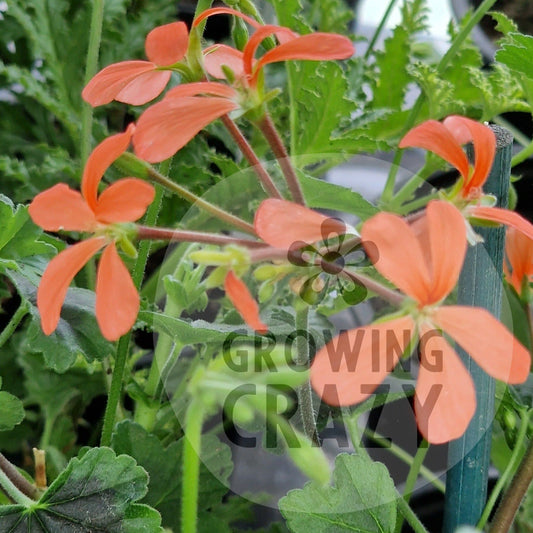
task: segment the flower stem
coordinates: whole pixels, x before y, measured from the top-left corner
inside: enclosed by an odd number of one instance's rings
[[[297,388],[298,407],[300,412],[304,433],[311,441],[314,445],[319,446],[319,441],[313,405],[311,385],[309,379]],[[308,336],[308,327],[309,309],[308,305],[303,302],[298,302],[295,306],[295,322],[297,338],[296,340],[297,360],[297,365],[302,366],[309,367],[310,362],[310,358]]]
[[[427,530],[402,496],[397,499],[397,508],[400,513],[411,527],[415,533],[428,533]]]
[[[142,225],[137,225],[137,239],[164,240],[174,242],[191,242],[221,245],[226,245],[230,244],[255,248],[265,248],[264,243],[247,239],[242,239],[224,235],[185,230],[179,230],[155,227],[150,227]]]
[[[403,495],[403,499],[408,503],[413,491],[424,460],[429,448],[428,442],[424,439],[420,444],[411,464],[405,484]],[[395,533],[400,533],[403,525],[403,516],[399,516],[396,523]]]
[[[377,294],[389,302],[394,305],[401,305],[406,297],[402,294],[396,291],[390,289],[382,285],[371,278],[363,274],[346,269],[344,269],[339,273],[362,285],[369,290]]]
[[[183,455],[182,508],[182,533],[196,533],[197,529],[197,514],[199,481],[199,475],[201,444],[201,434],[204,416],[204,407],[197,399],[193,399],[188,407],[186,416]]]
[[[13,334],[19,324],[29,311],[28,303],[24,300],[22,300],[19,306],[13,315],[8,323],[5,327],[0,334],[0,347],[2,347],[9,339]]]
[[[523,447],[527,434],[529,424],[530,414],[526,411],[521,419],[521,423],[514,448],[508,463],[504,471],[498,480],[492,491],[479,521],[477,525],[477,529],[482,530],[486,524],[498,499],[503,488],[508,482],[512,474],[515,470],[519,460],[523,452]]]
[[[524,496],[528,489],[533,479],[533,438],[530,443],[519,467],[495,514],[489,533],[507,533],[512,525],[516,513]]]
[[[457,57],[458,50],[472,30],[489,10],[495,4],[496,0],[484,0],[479,6],[465,25],[457,34],[450,47],[441,59],[437,67],[437,73],[442,74],[450,62]],[[402,157],[402,150],[397,148],[386,183],[381,198],[381,203],[387,206],[393,196],[396,176]],[[407,132],[414,124],[423,104],[425,97],[424,92],[421,92],[412,108],[404,124],[404,132]]]
[[[39,494],[38,489],[22,476],[14,466],[6,459],[4,455],[0,453],[0,486],[13,501],[26,507],[34,504]]]
[[[289,155],[277,131],[273,122],[267,112],[256,124],[262,132],[269,144],[275,156],[278,161],[286,180],[293,199],[297,203],[305,205],[305,201],[302,190],[294,169],[290,161]]]
[[[116,416],[124,380],[124,375],[131,336],[131,331],[119,338],[116,352],[115,361],[109,393],[104,418],[101,440],[101,446],[110,446],[112,433],[115,424]],[[147,240],[140,243],[137,259],[132,274],[132,279],[136,288],[139,289],[142,281],[151,244],[151,241]],[[163,192],[161,188],[157,186],[155,199],[150,206],[145,217],[146,224],[155,224],[158,216]],[[168,168],[169,163],[165,162],[161,165],[165,165]]]
[[[410,454],[394,443],[388,440],[377,432],[366,429],[364,431],[365,438],[366,437],[382,447],[386,441],[386,448],[391,454],[411,467],[413,466],[414,458]],[[440,492],[444,494],[445,490],[445,485],[441,480],[436,477],[434,473],[422,464],[419,469],[420,475],[433,485]]]
[[[375,31],[367,48],[364,55],[363,61],[367,62],[382,31],[388,19],[397,0],[390,0],[389,4],[378,26]]]
[[[149,178],[192,204],[225,222],[247,233],[256,235],[253,225],[240,218],[233,215],[203,199],[171,180],[159,172],[154,168],[150,166],[147,170]]]
[[[104,0],[94,0],[92,13],[88,47],[84,80],[85,86],[97,71],[97,67],[99,52],[102,30],[104,10]],[[84,165],[90,150],[92,134],[93,107],[83,101],[82,106],[81,131],[81,158],[82,166]]]
[[[283,197],[270,176],[263,166],[249,143],[233,120],[227,115],[222,115],[221,120],[239,147],[242,153],[258,176],[266,192],[272,197],[280,199],[283,199]]]

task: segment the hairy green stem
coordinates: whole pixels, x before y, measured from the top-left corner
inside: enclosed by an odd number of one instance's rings
[[[429,533],[425,527],[405,500],[401,496],[397,500],[397,508],[400,513],[411,527],[415,533]]]
[[[450,47],[441,59],[437,67],[437,73],[442,74],[450,62],[455,58],[460,47],[473,29],[483,17],[491,8],[495,4],[496,0],[484,0],[479,6],[465,26],[460,30],[452,43]],[[397,148],[386,183],[382,194],[381,201],[382,205],[388,205],[393,196],[396,176],[402,157],[402,150]],[[412,108],[410,113],[406,119],[403,132],[407,132],[413,126],[423,104],[425,96],[422,91]]]
[[[405,484],[403,495],[403,499],[408,503],[412,494],[424,460],[429,449],[429,443],[424,439],[420,444],[410,467]],[[395,533],[401,533],[403,522],[403,517],[399,516],[396,523]]]
[[[2,347],[9,339],[13,334],[20,323],[29,311],[28,303],[24,300],[22,300],[19,306],[13,315],[8,323],[5,327],[0,334],[0,347]]]
[[[0,453],[0,486],[13,501],[26,507],[34,504],[39,495],[38,489],[22,476],[14,466],[6,459],[4,455]]]
[[[168,178],[150,166],[147,170],[149,178],[199,208],[211,214],[217,218],[247,233],[255,235],[255,231],[253,225],[239,218],[201,198]]]
[[[533,155],[533,139],[530,143],[519,152],[512,157],[511,162],[511,166],[513,167],[521,163]]]
[[[182,524],[181,529],[182,533],[196,533],[197,529],[197,516],[200,460],[201,446],[201,434],[204,416],[205,414],[203,406],[198,399],[193,399],[188,407],[186,416],[183,455],[182,505]]]
[[[522,418],[520,428],[516,440],[515,445],[508,463],[504,471],[499,478],[491,493],[483,512],[477,525],[477,529],[482,530],[486,524],[499,497],[503,489],[508,482],[512,474],[515,470],[519,460],[523,452],[523,447],[527,434],[530,416],[529,412],[526,412]]]
[[[111,442],[111,438],[124,382],[124,375],[128,354],[131,335],[131,331],[119,338],[116,352],[115,361],[109,393],[104,418],[101,440],[101,446],[109,446]],[[147,260],[150,251],[151,241],[147,240],[140,243],[136,262],[133,270],[132,277],[135,287],[139,290],[143,278]],[[156,195],[154,200],[148,209],[145,219],[145,223],[150,224],[155,224],[158,217],[163,192],[160,187],[156,187]],[[169,162],[164,162],[161,166],[166,166],[168,171]]]
[[[104,0],[94,0],[92,13],[85,72],[84,83],[87,84],[97,71],[98,58],[102,32],[104,9]],[[91,145],[92,133],[93,107],[83,101],[82,106],[81,133],[81,162],[83,167],[88,157]]]
[[[278,162],[287,182],[291,194],[294,201],[305,206],[305,199],[297,176],[293,167],[288,153],[279,135],[273,122],[267,112],[256,124],[259,128],[268,142]]]
[[[364,433],[365,436],[380,446],[385,447],[384,445],[386,442],[386,448],[391,454],[411,467],[413,465],[414,459],[410,454],[394,443],[388,440],[377,432],[366,429],[365,428]],[[436,477],[434,473],[422,464],[419,469],[420,475],[433,485],[439,492],[444,493],[445,491],[445,485],[441,480]]]
[[[505,493],[495,514],[489,532],[492,533],[507,533],[512,525],[516,513],[533,479],[533,439],[531,439],[527,450],[509,487]]]
[[[407,201],[411,199],[414,193],[425,181],[432,171],[427,162],[419,171],[408,180],[394,196],[391,200],[390,207],[395,211],[403,205]]]
[[[249,143],[233,120],[227,115],[223,115],[221,119],[226,128],[236,142],[244,156],[258,176],[266,192],[272,197],[280,199],[283,199],[283,197],[270,176],[263,166]]]
[[[319,446],[319,439],[316,424],[311,385],[309,379],[297,388],[298,407],[300,412],[304,434],[309,438],[314,445]],[[309,306],[303,302],[297,302],[295,309],[296,313],[295,322],[297,338],[296,340],[297,364],[303,367],[309,367],[310,361],[310,357],[308,333]]]

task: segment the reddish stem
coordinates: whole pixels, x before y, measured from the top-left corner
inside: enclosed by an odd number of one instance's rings
[[[275,156],[279,163],[287,182],[291,194],[294,201],[302,205],[306,205],[302,190],[294,169],[290,161],[289,155],[276,129],[274,124],[269,115],[266,113],[257,123],[258,126],[267,140]]]
[[[184,230],[177,230],[164,228],[150,227],[139,225],[137,227],[137,239],[162,240],[184,242],[192,242],[221,245],[227,245],[231,244],[236,245],[255,248],[264,248],[266,245],[262,242],[222,235]]]
[[[271,197],[283,199],[283,197],[270,176],[262,165],[253,149],[236,124],[228,115],[223,115],[221,119],[227,129],[239,147],[242,153],[258,176],[266,191]]]

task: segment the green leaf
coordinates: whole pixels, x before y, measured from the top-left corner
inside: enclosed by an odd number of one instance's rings
[[[77,288],[69,288],[62,309],[61,317],[56,330],[50,335],[45,335],[42,331],[40,325],[40,315],[35,303],[36,299],[37,285],[26,277],[16,272],[7,271],[7,274],[14,283],[20,295],[30,303],[30,310],[33,320],[28,329],[28,342],[30,350],[44,355],[46,365],[58,372],[63,372],[73,365],[78,355],[82,355],[90,362],[102,359],[113,352],[113,344],[102,337],[94,315],[95,296],[93,292],[85,289]]]
[[[142,502],[158,509],[161,513],[164,526],[169,527],[176,531],[180,531],[180,513],[175,511],[181,507],[182,485],[182,468],[183,440],[176,441],[165,449],[156,436],[148,433],[141,426],[130,421],[124,421],[117,425],[112,441],[113,450],[130,455],[148,472],[150,481],[147,494]],[[202,442],[199,500],[200,523],[211,514],[208,510],[221,502],[229,487],[229,477],[233,468],[230,449],[213,435],[203,435]]]
[[[102,532],[113,533],[155,533],[162,530],[160,526],[161,519],[156,510],[134,503],[146,494],[148,477],[144,469],[136,465],[134,459],[126,455],[117,456],[110,448],[93,448],[80,458],[72,459],[66,468],[34,505],[27,507],[20,505],[0,506],[0,522],[4,531],[12,533],[64,533],[76,531],[82,533]]]
[[[291,100],[295,108],[294,112],[295,118],[292,147],[293,155],[298,156],[306,155],[297,159],[306,165],[332,157],[338,157],[345,158],[346,145],[339,131],[347,117],[356,111],[356,104],[347,98],[348,86],[341,66],[333,62],[323,62],[319,63],[307,61],[294,63],[291,67],[295,74],[290,77],[295,81],[291,88]]]
[[[365,199],[358,193],[344,187],[301,174],[299,178],[308,206],[313,208],[332,209],[356,215],[363,221],[378,213],[378,209]]]
[[[0,226],[2,230],[0,234],[0,257],[10,259],[19,259],[34,255],[45,254],[50,254],[54,252],[54,248],[47,244],[36,239],[43,233],[31,220],[28,213],[27,207],[20,205],[15,207],[11,200],[0,193]]]
[[[525,76],[530,79],[533,79],[533,66],[531,59],[533,52],[533,37],[519,33],[510,33],[504,41],[503,39],[501,49],[497,51],[495,57],[496,61],[500,62],[506,65],[512,70]]]
[[[234,326],[222,324],[215,324],[200,320],[189,322],[182,319],[172,317],[163,314],[150,311],[141,311],[139,314],[139,320],[144,321],[156,331],[167,334],[183,345],[218,343],[222,344],[226,339],[230,333],[234,333],[238,329]],[[242,331],[253,332],[242,325]]]
[[[348,531],[385,533],[394,530],[396,519],[396,490],[386,467],[361,456],[341,454],[336,457],[333,486],[325,486],[314,483],[307,483],[304,488],[291,491],[279,501],[279,507],[293,533],[344,533]]]
[[[22,402],[15,396],[5,391],[0,391],[0,431],[4,431],[13,429],[17,425],[24,419],[24,408]]]

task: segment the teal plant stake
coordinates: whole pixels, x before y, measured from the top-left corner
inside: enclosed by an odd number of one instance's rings
[[[473,379],[477,397],[477,410],[464,435],[449,444],[444,525],[444,533],[452,533],[460,524],[474,525],[478,522],[486,502],[491,440],[491,430],[494,412],[495,382],[469,357],[458,350]],[[458,304],[485,308],[499,318],[502,299],[502,271],[504,250],[505,228],[476,228],[477,232],[483,237],[485,242],[469,247],[459,282],[458,293]],[[484,187],[484,191],[495,195],[498,200],[497,206],[507,207],[511,161],[512,135],[506,130],[497,126],[492,126],[497,140],[497,148],[493,167]]]

